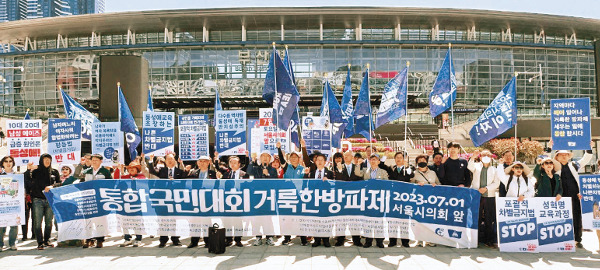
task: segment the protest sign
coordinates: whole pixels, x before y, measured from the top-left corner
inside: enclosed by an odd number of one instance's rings
[[[25,217],[25,190],[23,174],[9,174],[5,175],[0,175],[0,227],[5,227],[21,225],[25,224],[27,221]]]
[[[112,166],[118,164],[124,164],[124,143],[123,138],[124,134],[120,130],[120,122],[95,122],[91,124],[93,128],[92,137],[92,150],[93,154],[99,154],[103,156],[103,165]]]
[[[9,155],[14,158],[16,167],[28,164],[30,162],[37,164],[42,151],[42,124],[41,120],[6,120],[7,142],[7,146]]]
[[[216,112],[216,123],[215,128],[216,132],[215,147],[220,156],[239,155],[246,155],[246,110],[221,110]]]
[[[81,129],[81,120],[59,119],[49,119],[48,134],[48,153],[52,156],[54,161],[60,164],[76,164],[80,162],[81,152],[81,140],[82,136]]]
[[[277,154],[277,150],[276,146],[277,142],[281,143],[282,150],[286,153],[290,153],[290,132],[279,129],[273,124],[272,119],[273,110],[269,108],[259,108],[259,123],[257,127],[251,129],[252,137],[251,149],[253,153],[258,153],[267,152],[271,154]],[[275,132],[277,128],[279,132]]]
[[[582,217],[582,221],[583,229],[587,229],[600,230],[600,175],[580,175],[580,192],[583,197],[581,201]]]
[[[551,134],[553,142],[553,150],[590,150],[591,134],[590,98],[572,98],[570,99],[552,99],[550,103],[551,111]]]
[[[572,220],[572,211],[570,198],[562,198],[559,202],[553,197],[539,197],[526,199],[520,202],[515,198],[498,197],[496,200],[499,248],[501,252],[527,252],[531,253],[544,252],[573,252],[575,247]]]
[[[179,115],[178,118],[178,124],[179,126],[184,125],[194,125],[209,124],[209,119],[207,114],[191,114],[187,115]]]
[[[191,125],[178,125],[179,133],[179,155],[181,159],[185,161],[194,160],[198,160],[200,156],[209,156],[209,143],[208,126],[205,121],[203,124]]]
[[[143,111],[143,151],[145,155],[165,156],[167,154],[174,153],[174,123],[175,115],[171,112],[157,112]]]
[[[306,148],[309,154],[315,151],[318,151],[328,156],[331,155],[331,126],[329,121],[329,117],[304,116],[302,122],[302,137],[306,143]]]
[[[477,222],[480,195],[476,190],[446,186],[420,186],[415,184],[384,180],[372,180],[348,182],[305,179],[215,180],[195,180],[98,180],[52,189],[48,197],[58,223],[59,241],[71,239],[85,239],[117,232],[136,234],[192,236],[207,236],[207,229],[217,222],[231,236],[278,235],[309,235],[317,237],[330,237],[344,235],[362,235],[366,237],[385,237],[408,238],[462,248],[477,248]]]

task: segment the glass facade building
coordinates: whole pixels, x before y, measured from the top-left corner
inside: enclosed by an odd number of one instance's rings
[[[410,25],[386,25],[382,23],[362,23],[339,28],[339,23],[306,25],[299,22],[282,24],[265,23],[261,29],[248,28],[243,22],[244,14],[227,20],[221,18],[209,27],[201,25],[182,27],[132,30],[124,28],[116,32],[73,34],[56,39],[57,33],[33,38],[20,51],[18,46],[0,53],[0,67],[23,67],[23,72],[19,69],[1,69],[0,73],[5,79],[0,92],[1,113],[5,115],[23,115],[29,107],[38,118],[55,117],[63,112],[57,84],[95,112],[97,109],[100,55],[141,55],[149,62],[149,81],[155,102],[177,100],[212,99],[217,88],[222,98],[260,100],[272,41],[276,41],[281,52],[287,44],[294,67],[298,87],[301,95],[302,111],[317,111],[320,104],[302,102],[307,99],[321,100],[323,79],[329,79],[340,99],[347,68],[350,63],[354,96],[358,93],[365,66],[370,64],[370,88],[375,110],[384,85],[410,62],[409,76],[410,122],[430,123],[427,98],[448,48],[448,43],[452,43],[452,53],[458,85],[458,93],[455,105],[455,121],[462,122],[476,119],[514,74],[520,72],[517,83],[519,117],[532,118],[548,117],[550,99],[561,98],[590,97],[593,116],[597,116],[598,96],[596,88],[593,41],[596,35],[600,35],[600,20],[590,23],[597,26],[598,32],[585,32],[579,36],[562,34],[560,30],[540,32],[516,29],[495,28],[488,22],[468,28],[460,22],[443,26],[417,23]],[[199,106],[188,105],[184,107],[164,106],[163,110],[212,113],[212,105]],[[302,11],[288,15],[286,21],[302,21]],[[235,107],[253,110],[257,109],[240,104]],[[188,10],[188,16],[202,16]],[[223,21],[230,24],[220,28]],[[235,9],[243,14],[245,9]]]
[[[99,13],[103,13],[105,6],[104,0],[0,0],[0,22],[49,17]]]

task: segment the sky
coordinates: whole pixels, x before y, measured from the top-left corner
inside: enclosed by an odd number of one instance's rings
[[[225,8],[236,7],[284,7],[333,6],[366,6],[389,7],[415,7],[479,9],[524,12],[551,14],[600,19],[600,0],[572,0],[568,1],[562,0],[465,0],[461,1],[457,0],[227,0],[223,1],[203,0],[105,0],[106,12],[177,9]]]

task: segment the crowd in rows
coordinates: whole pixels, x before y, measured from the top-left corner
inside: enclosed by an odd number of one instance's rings
[[[87,181],[106,179],[247,179],[269,178],[296,179],[301,178],[346,181],[357,181],[372,179],[400,181],[423,185],[444,185],[476,189],[481,195],[479,218],[479,242],[491,248],[497,248],[496,229],[496,213],[495,196],[512,197],[521,200],[533,197],[567,197],[572,200],[575,241],[578,247],[582,247],[581,195],[579,189],[579,169],[591,161],[592,153],[587,150],[581,159],[573,160],[571,152],[562,150],[538,158],[533,170],[525,163],[516,161],[513,151],[505,151],[497,161],[489,150],[476,150],[468,160],[459,157],[461,146],[457,143],[448,143],[446,156],[437,149],[429,154],[419,155],[410,159],[405,151],[396,152],[392,162],[387,162],[377,154],[373,146],[366,146],[366,156],[351,151],[337,152],[329,159],[323,153],[315,152],[309,155],[302,140],[300,152],[284,153],[278,143],[278,154],[272,155],[267,152],[249,155],[222,157],[215,153],[214,157],[202,156],[193,164],[186,165],[172,153],[162,157],[140,155],[127,166],[102,167],[103,156],[98,154],[85,154],[78,165],[58,165],[59,171],[54,168],[51,154],[40,155],[38,166],[30,163],[24,173],[26,189],[26,220],[22,228],[23,240],[27,240],[28,234],[29,217],[32,217],[32,236],[37,242],[39,251],[54,246],[50,240],[53,224],[53,213],[45,195],[51,188]],[[367,248],[374,245],[380,248],[385,248],[383,238],[364,238],[356,234],[350,238],[352,245]],[[330,238],[299,236],[301,245],[306,245],[331,247]],[[7,156],[1,160],[2,174],[16,174],[14,158]],[[142,246],[142,235],[124,234],[124,241],[120,246]],[[164,248],[170,239],[174,247],[183,245],[178,236],[161,235],[158,248]],[[258,235],[252,245],[275,245],[277,238],[271,235],[262,236]],[[83,240],[82,247],[102,248],[106,237]],[[16,250],[17,226],[9,227],[8,250]],[[226,237],[227,244],[242,247],[241,237]],[[342,247],[346,242],[346,237],[340,236],[334,239],[333,245]],[[200,237],[191,237],[188,248],[199,247]],[[0,247],[4,247],[4,235],[7,228],[0,228]],[[281,245],[292,244],[292,236],[284,235]],[[398,239],[389,238],[388,247],[398,246]],[[404,247],[410,247],[409,239],[401,239],[400,244]],[[418,241],[417,245],[435,245]],[[600,231],[597,232],[600,243]],[[205,237],[204,242],[210,241]]]

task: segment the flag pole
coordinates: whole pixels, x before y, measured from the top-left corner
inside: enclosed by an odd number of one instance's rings
[[[276,52],[275,46],[276,42],[272,42],[273,52],[273,60],[272,58],[273,63],[274,79],[274,98],[273,102],[275,102],[275,100],[277,97],[277,83],[276,74],[277,74],[275,54]],[[278,124],[275,124],[276,141],[280,143],[279,134]],[[273,103],[274,107],[275,109],[276,107],[276,112],[274,109],[273,113],[275,113],[275,119],[277,123],[279,122],[278,115],[278,107]]]
[[[296,115],[297,113],[299,123],[296,123],[297,127],[298,130],[299,128],[299,135],[298,133],[299,140],[300,140],[302,132],[302,126],[300,122],[301,120],[299,112],[299,105],[297,105],[296,108]],[[288,51],[288,45],[285,45],[286,55],[287,57],[289,52]],[[295,79],[293,82],[294,86],[296,86],[297,87]],[[292,70],[291,67],[291,60],[290,63],[287,64],[290,65],[290,71]],[[289,56],[288,59],[290,59]],[[294,74],[289,74],[292,75]],[[296,131],[298,131],[297,129]]]
[[[514,130],[515,130],[514,137],[515,135],[515,151],[514,156],[515,154],[515,160],[517,160],[518,142],[517,132],[518,122],[518,117],[517,119]],[[514,75],[515,77],[515,87],[516,85],[516,78],[518,77],[519,73],[517,72],[516,71]],[[516,95],[516,91],[515,89],[515,93]],[[515,96],[515,100],[517,99]],[[514,116],[517,117],[517,115]],[[516,107],[516,104],[515,105]]]
[[[406,90],[405,101],[405,109],[406,115],[405,113],[404,130],[404,151],[407,152],[407,131],[408,113],[408,86]],[[408,83],[408,67],[410,67],[410,61],[407,61],[406,65],[407,67],[407,77],[406,75],[407,85]]]
[[[370,68],[370,64],[368,62],[367,64],[367,68],[365,76],[367,76],[367,83],[369,86],[367,90],[368,97],[369,113],[369,141],[371,149],[374,153],[373,149],[372,136],[373,136],[375,132],[374,131],[372,128],[372,114],[370,100],[370,85],[368,81],[368,73]],[[373,131],[373,135],[372,135],[371,131]],[[371,157],[367,157],[368,160]]]
[[[454,112],[453,105],[454,101],[452,101],[452,92],[450,96],[451,102],[451,123],[452,135],[454,135]],[[451,50],[449,55],[450,59],[450,62],[449,64],[453,69],[452,56]],[[452,46],[451,43],[447,43],[450,51]],[[450,70],[450,76],[452,76],[452,70]],[[452,81],[451,79],[450,81]]]

